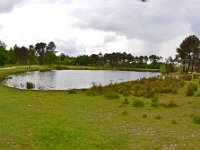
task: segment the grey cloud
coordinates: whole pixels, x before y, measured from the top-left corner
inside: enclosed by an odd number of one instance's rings
[[[26,1],[24,0],[2,0],[1,2],[0,9],[0,13],[7,13],[13,10],[13,8],[23,3],[24,2]]]
[[[112,35],[108,35],[104,37],[104,44],[111,43],[117,40],[116,36]]]
[[[61,39],[56,39],[54,40],[56,44],[57,45],[58,45],[57,49],[60,51],[61,51],[66,54],[71,56],[75,56],[80,54],[83,53],[83,52],[85,49],[83,45],[80,45],[76,39],[72,39],[65,41]]]
[[[198,35],[199,37],[200,35],[200,26],[199,28],[200,24],[200,16],[197,14],[200,14],[200,2],[195,2],[197,1],[193,0],[191,4],[187,6],[187,12],[185,14],[187,20],[188,20],[191,27],[191,29],[193,33]]]
[[[188,0],[178,0],[174,1],[162,0],[150,0],[145,3],[141,3],[137,0],[126,0],[128,1],[120,0],[110,0],[106,1],[102,0],[96,0],[94,3],[90,0],[85,1],[87,2],[83,1],[87,4],[87,7],[74,11],[74,15],[78,17],[81,21],[81,23],[77,25],[83,28],[90,28],[99,30],[108,31],[114,32],[118,34],[123,35],[130,39],[136,38],[141,39],[147,41],[156,42],[160,42],[172,39],[174,37],[182,35],[184,32],[188,32],[190,30],[191,24],[195,24],[195,20],[188,21],[185,17],[185,12],[191,15],[187,8],[190,3]],[[194,0],[191,4],[196,5],[199,9],[200,5],[195,2],[198,2]]]
[[[37,2],[40,3],[65,3],[69,4],[73,3],[73,0],[1,0],[0,9],[0,13],[7,13],[11,11],[17,6],[19,6],[25,3]]]

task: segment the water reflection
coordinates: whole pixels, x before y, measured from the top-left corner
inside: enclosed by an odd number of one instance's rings
[[[27,72],[22,74],[9,76],[9,78],[4,83],[8,86],[13,87],[21,89],[26,89],[26,82],[31,82],[35,84],[35,90],[65,90],[72,89],[77,88],[75,89],[89,88],[91,87],[93,82],[97,84],[106,85],[110,84],[111,82],[114,83],[118,83],[126,81],[134,80],[145,77],[150,77],[159,75],[159,73],[145,72],[136,72],[124,71],[94,70],[56,70],[52,71],[43,71]]]

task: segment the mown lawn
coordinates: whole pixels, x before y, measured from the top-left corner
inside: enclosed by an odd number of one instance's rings
[[[10,88],[0,85],[0,149],[21,150],[34,149],[38,150],[43,149],[61,150],[62,149],[89,149],[93,150],[104,149],[122,150],[127,149],[143,150],[150,149],[178,149],[182,150],[195,149],[199,149],[200,143],[200,124],[193,122],[194,116],[200,116],[200,97],[194,96],[185,96],[185,89],[190,81],[187,81],[185,85],[179,89],[177,94],[160,94],[159,98],[159,102],[168,104],[172,100],[178,107],[162,107],[164,106],[154,107],[151,106],[151,99],[143,97],[136,97],[132,94],[127,96],[119,95],[119,98],[111,99],[107,98],[103,95],[90,95],[85,91],[77,91],[79,93],[71,94],[67,91],[27,91]],[[23,68],[8,70],[0,70],[0,78],[11,73],[22,72]],[[132,102],[137,99],[144,101],[144,107],[136,107],[132,106]],[[130,103],[129,105],[121,105],[126,97]],[[198,90],[195,94],[200,92],[199,80],[194,81],[198,86]]]

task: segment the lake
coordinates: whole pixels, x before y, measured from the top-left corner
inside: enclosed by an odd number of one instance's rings
[[[16,75],[13,75],[9,76],[7,80],[5,80],[5,85],[16,88],[21,89],[26,89],[26,82],[30,82],[34,83],[35,87],[34,90],[60,90],[79,89],[88,88],[92,87],[93,83],[97,84],[97,85],[101,84],[102,86],[107,85],[111,83],[120,83],[122,82],[134,80],[146,77],[147,78],[155,76],[160,75],[160,73],[152,72],[144,72],[122,71],[100,70],[54,70],[50,71],[40,71],[28,72]]]

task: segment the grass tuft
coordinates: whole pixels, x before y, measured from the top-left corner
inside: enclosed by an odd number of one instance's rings
[[[156,116],[155,118],[159,120],[163,118],[161,115]]]
[[[147,114],[146,113],[142,115],[142,118],[147,118]]]
[[[171,122],[173,124],[178,124],[176,120],[173,119]]]
[[[197,124],[200,124],[200,116],[196,116],[193,118],[193,122]]]
[[[125,109],[122,113],[122,115],[128,115],[128,113]]]
[[[26,89],[33,89],[35,86],[32,82],[26,82]]]
[[[129,105],[130,103],[126,97],[122,103],[122,105]]]
[[[143,101],[139,99],[137,99],[133,101],[132,105],[135,107],[144,107],[144,105],[145,105]]]

